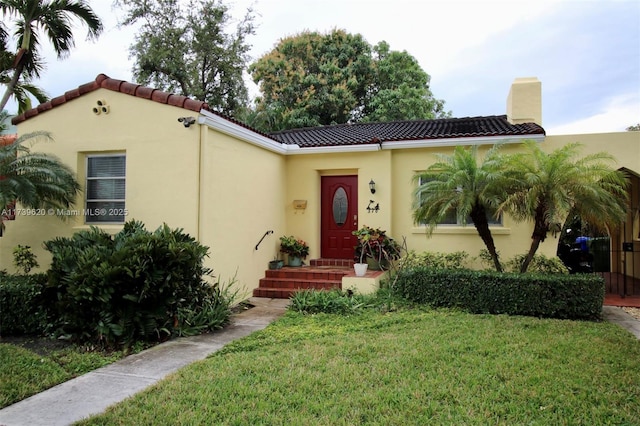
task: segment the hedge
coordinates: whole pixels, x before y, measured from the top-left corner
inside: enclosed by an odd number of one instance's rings
[[[43,290],[47,281],[46,274],[22,275],[14,275],[2,274],[0,278],[0,335],[40,334],[44,331],[47,324],[47,315],[43,298]]]
[[[590,274],[561,275],[523,274],[498,273],[488,271],[452,270],[425,268],[416,268],[400,272],[393,291],[410,301],[435,307],[459,308],[474,313],[482,313],[520,315],[568,319],[599,319],[601,314],[605,289],[603,277]]]

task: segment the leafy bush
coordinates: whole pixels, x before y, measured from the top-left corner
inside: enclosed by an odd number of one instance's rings
[[[109,346],[120,344],[128,345],[137,340],[164,339],[171,336],[192,334],[221,327],[229,318],[231,298],[228,289],[223,289],[219,284],[211,285],[203,280],[212,272],[202,264],[209,249],[181,230],[171,230],[166,224],[152,233],[146,230],[141,222],[131,221],[114,237],[96,227],[75,234],[69,238],[57,238],[45,243],[45,247],[52,255],[47,299],[55,301],[52,309],[58,333],[71,338],[96,341]]]
[[[15,267],[25,275],[29,273],[33,269],[39,267],[36,256],[31,250],[30,246],[17,245],[13,251],[14,263]]]
[[[14,275],[0,274],[0,335],[36,334],[40,334],[46,329],[47,321],[47,313],[43,298],[43,290],[47,279],[45,274],[23,275]]]
[[[401,269],[408,269],[422,267],[445,269],[465,269],[465,262],[469,255],[463,251],[459,251],[451,253],[443,253],[426,251],[421,253],[417,253],[412,250],[400,260],[399,267]]]
[[[551,258],[547,257],[543,254],[535,254],[528,268],[527,273],[552,274],[569,274],[569,271],[560,258],[556,256]],[[526,253],[516,255],[504,263],[504,270],[510,272],[519,273],[522,264],[528,253]],[[481,261],[489,270],[493,270],[493,262],[487,250],[483,248],[478,257]]]
[[[571,319],[598,319],[601,313],[604,296],[604,280],[599,276],[583,274],[575,275],[553,275],[500,273],[485,271],[430,269],[425,267],[401,271],[394,287],[396,293],[414,302],[436,307],[458,308],[474,313],[508,314]]]
[[[302,290],[298,291],[292,295],[289,309],[295,311],[307,314],[327,313],[334,314],[353,314],[362,310],[365,305],[366,296],[359,295],[337,289],[329,290],[331,291],[310,289],[308,290]]]
[[[527,270],[527,273],[554,274],[569,274],[569,270],[557,256],[553,257],[547,257],[542,254],[535,254]],[[522,264],[528,254],[524,253],[523,254],[517,255],[507,261],[505,266],[508,271],[515,272],[519,272]]]

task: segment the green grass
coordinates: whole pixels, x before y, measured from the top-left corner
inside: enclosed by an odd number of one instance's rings
[[[10,344],[0,343],[0,408],[7,406],[72,378],[113,362],[126,355],[122,352],[115,352],[107,353],[95,351],[88,351],[86,347],[72,346],[62,349],[48,350],[41,354],[36,353],[21,347]]]
[[[583,322],[503,316],[474,315],[453,311],[404,310],[385,314],[369,311],[353,316],[287,314],[263,331],[232,343],[208,359],[186,367],[150,389],[111,408],[104,414],[79,423],[85,425],[219,424],[240,425],[402,425],[413,424],[584,425],[601,424],[631,425],[640,423],[640,343],[629,333],[610,323]]]

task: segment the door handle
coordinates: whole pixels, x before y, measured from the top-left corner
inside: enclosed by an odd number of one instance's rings
[[[354,214],[353,221],[354,221],[353,224],[354,227],[357,227],[357,218],[358,218],[357,214]]]

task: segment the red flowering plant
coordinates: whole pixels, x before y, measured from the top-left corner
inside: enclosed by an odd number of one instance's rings
[[[290,256],[297,257],[304,259],[308,256],[309,252],[309,247],[306,242],[301,239],[297,239],[292,236],[281,236],[280,239],[280,252],[287,254]]]

